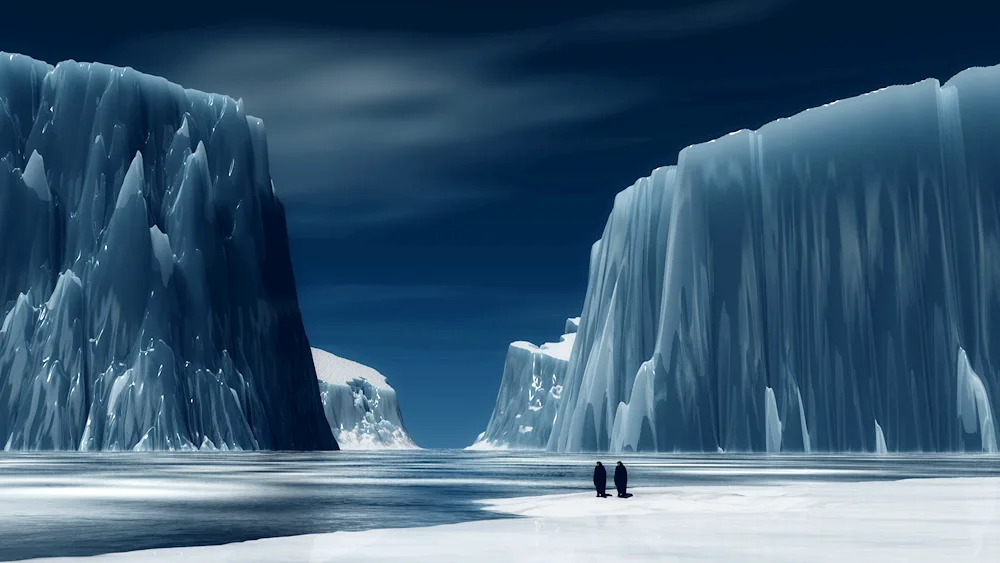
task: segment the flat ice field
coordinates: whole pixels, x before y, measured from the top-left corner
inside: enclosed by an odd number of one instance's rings
[[[421,561],[437,562],[684,561],[846,561],[981,561],[1000,562],[1000,457],[983,455],[622,455],[559,455],[510,451],[488,452],[418,450],[414,451],[298,453],[0,453],[0,561],[44,559],[89,562],[316,562]],[[597,458],[609,465],[621,458],[629,468],[632,499],[596,499],[591,489],[592,467]]]
[[[1000,477],[911,479],[896,481],[802,483],[758,486],[688,486],[636,489],[633,499],[600,499],[585,493],[513,498],[481,502],[486,510],[522,516],[515,519],[502,519],[415,528],[380,529],[264,539],[218,546],[161,549],[104,555],[91,558],[47,560],[120,563],[135,561],[181,562],[352,562],[356,561],[497,562],[590,562],[736,561],[801,562],[815,561],[886,562],[1000,561]]]

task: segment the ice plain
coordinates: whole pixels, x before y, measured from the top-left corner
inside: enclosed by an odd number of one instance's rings
[[[63,562],[202,561],[334,562],[341,561],[470,561],[595,561],[997,561],[1000,543],[993,531],[1000,522],[1000,459],[986,455],[633,455],[620,457],[629,467],[633,499],[592,498],[589,475],[595,458],[612,464],[618,457],[538,453],[410,450],[406,452],[147,454],[19,454],[0,457],[0,560],[52,557]]]
[[[594,498],[589,492],[485,501],[483,508],[522,517],[437,526],[293,536],[215,546],[131,552],[89,558],[57,560],[119,563],[136,561],[181,562],[304,562],[377,561],[464,562],[473,557],[479,562],[586,562],[627,561],[633,563],[672,561],[730,562],[735,561],[797,562],[810,561],[898,561],[927,562],[1000,560],[1000,536],[994,533],[1000,521],[1000,478],[945,478],[896,481],[755,486],[691,487],[636,489],[634,498],[624,500]]]

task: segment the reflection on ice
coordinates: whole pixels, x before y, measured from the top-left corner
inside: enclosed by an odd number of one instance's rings
[[[18,499],[41,500],[52,499],[56,500],[85,499],[120,500],[136,501],[157,499],[168,500],[191,500],[217,498],[222,499],[237,496],[254,496],[260,494],[260,490],[247,484],[227,483],[208,483],[186,482],[182,485],[175,480],[157,479],[113,479],[105,480],[93,479],[59,478],[54,479],[14,477],[15,478],[0,478],[0,486],[4,491],[4,502],[0,507],[0,515],[9,510]]]
[[[398,527],[429,526],[511,517],[482,508],[481,500],[538,495],[562,495],[586,491],[589,499],[594,459],[612,463],[620,459],[630,468],[630,484],[637,488],[674,487],[714,489],[737,486],[758,492],[781,485],[858,481],[878,481],[922,477],[1000,477],[1000,464],[994,456],[935,455],[913,456],[765,455],[559,455],[525,452],[416,451],[404,452],[153,454],[0,454],[0,560],[61,556],[78,556],[146,549],[222,544],[272,537]],[[637,507],[647,501],[636,495]]]
[[[114,554],[88,559],[87,563],[172,562],[195,563],[223,561],[258,562],[403,562],[466,563],[474,552],[476,562],[543,561],[547,563],[627,561],[633,563],[669,561],[742,562],[861,562],[904,561],[917,563],[946,561],[989,562],[1000,560],[1000,537],[994,532],[1000,521],[1000,478],[919,479],[889,482],[819,483],[778,486],[729,486],[636,489],[632,499],[597,499],[586,493],[495,500],[479,503],[488,510],[522,517],[429,527],[306,535],[213,546]]]

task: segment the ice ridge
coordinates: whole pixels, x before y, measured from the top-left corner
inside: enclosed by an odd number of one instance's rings
[[[547,447],[559,451],[996,451],[996,412],[1000,394],[1000,160],[995,157],[1000,138],[1000,67],[968,68],[943,85],[931,79],[846,99],[682,150],[675,165],[659,169],[619,194],[601,240],[594,245],[587,294],[557,416]]]
[[[324,419],[316,377],[297,303],[283,209],[272,190],[263,122],[245,114],[242,104],[224,96],[186,90],[159,77],[97,63],[62,62],[54,67],[21,55],[2,53],[0,57],[0,242],[0,441],[7,450],[26,450],[331,449],[337,445]]]

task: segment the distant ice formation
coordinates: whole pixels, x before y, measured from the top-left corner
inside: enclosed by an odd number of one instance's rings
[[[347,450],[366,449],[405,449],[417,447],[405,431],[395,390],[387,382],[383,375],[369,367],[316,348],[312,348],[312,355],[316,369],[324,412],[341,449]]]
[[[658,169],[618,195],[602,238],[594,245],[586,300],[548,448],[561,451],[997,451],[996,407],[1000,402],[1000,114],[1000,66],[964,70],[942,86],[936,79],[886,88],[684,149],[673,166]]]
[[[575,342],[579,318],[567,319],[565,333],[559,341],[538,346],[522,341],[513,342],[509,347],[496,404],[487,428],[468,449],[543,449],[549,438],[562,390],[567,364]]]
[[[7,450],[335,449],[337,445],[323,417],[315,373],[297,302],[283,208],[272,191],[264,126],[232,98],[184,89],[161,78],[101,64],[62,62],[55,67],[20,55],[0,56],[0,442]]]

